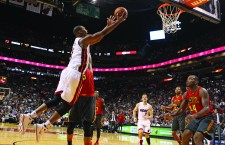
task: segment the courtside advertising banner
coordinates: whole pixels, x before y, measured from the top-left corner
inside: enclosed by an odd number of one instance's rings
[[[167,137],[172,137],[172,131],[170,127],[151,127],[151,134],[152,136]],[[137,126],[123,126],[122,129],[123,130],[119,132],[124,133],[138,134],[138,131]]]

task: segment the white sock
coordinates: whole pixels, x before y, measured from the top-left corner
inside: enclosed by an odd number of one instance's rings
[[[38,116],[36,112],[37,111],[34,111],[30,114],[31,118],[35,119],[33,118],[36,118]]]
[[[48,119],[44,124],[44,126],[48,129],[53,125],[51,123]]]

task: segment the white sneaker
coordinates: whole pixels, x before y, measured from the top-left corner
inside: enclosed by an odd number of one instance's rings
[[[27,128],[30,123],[31,125],[31,123],[33,120],[30,115],[30,113],[26,114],[20,114],[19,123],[18,129],[20,133],[21,132],[23,135],[25,133]]]
[[[47,130],[47,128],[43,125],[45,124],[36,124],[35,126],[36,140],[38,143],[40,141],[41,135],[43,135]]]

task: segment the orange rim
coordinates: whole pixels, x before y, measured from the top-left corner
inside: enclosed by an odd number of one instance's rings
[[[171,14],[166,14],[161,11],[161,8],[171,6],[170,4],[166,3],[161,5],[160,5],[158,9],[158,12],[161,14],[168,16],[180,14],[184,12],[185,12],[185,11],[179,8],[178,9],[179,11],[175,13]],[[174,5],[174,7],[175,7],[175,6]]]

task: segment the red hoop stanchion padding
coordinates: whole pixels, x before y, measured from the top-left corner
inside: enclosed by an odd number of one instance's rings
[[[184,0],[184,4],[189,7],[194,8],[202,5],[210,1],[211,0],[201,0],[203,1],[195,0]]]
[[[165,3],[167,4],[163,4],[159,7],[157,12],[160,16],[162,20],[162,24],[163,28],[162,28],[165,32],[166,33],[170,34],[171,33],[175,33],[177,30],[177,21],[180,15],[180,14],[184,12],[185,11],[181,9],[172,5]]]

